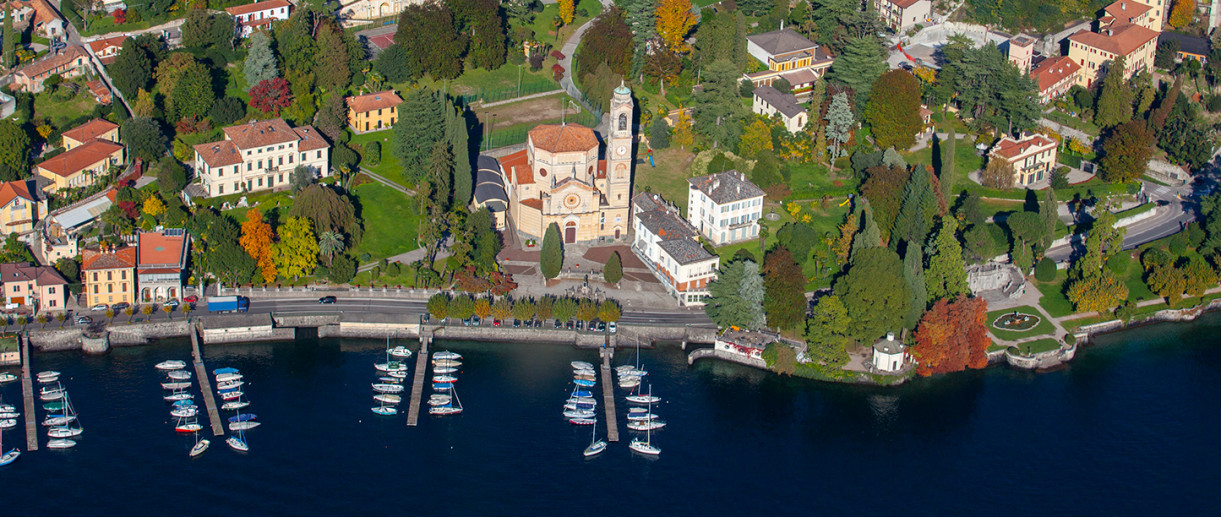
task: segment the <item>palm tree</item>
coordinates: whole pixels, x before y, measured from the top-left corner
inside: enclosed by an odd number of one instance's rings
[[[342,233],[329,230],[320,233],[318,236],[318,246],[320,254],[327,258],[328,267],[332,266],[331,265],[334,254],[343,252],[345,248],[344,237]]]

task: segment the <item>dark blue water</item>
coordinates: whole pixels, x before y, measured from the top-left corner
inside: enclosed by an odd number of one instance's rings
[[[458,386],[467,411],[456,417],[421,417],[419,428],[406,428],[404,416],[378,417],[370,412],[373,362],[382,356],[383,341],[333,340],[207,347],[208,370],[225,365],[240,368],[249,384],[244,387],[263,426],[246,433],[252,451],[236,454],[219,437],[201,458],[188,459],[191,439],[175,435],[153,364],[169,358],[189,359],[186,340],[117,350],[99,358],[66,353],[35,355],[35,370],[61,370],[86,430],[75,450],[30,452],[0,472],[4,514],[314,514],[709,515],[824,513],[895,514],[1162,514],[1215,512],[1211,497],[1221,479],[1218,406],[1221,316],[1214,315],[1192,324],[1159,325],[1103,337],[1062,371],[1034,374],[997,367],[885,389],[788,380],[734,365],[706,361],[689,368],[680,349],[668,347],[640,352],[663,404],[654,410],[670,424],[653,438],[663,453],[654,461],[630,453],[625,439],[591,461],[579,454],[589,440],[589,427],[571,427],[558,415],[569,388],[571,359],[596,361],[596,353],[557,346],[450,343],[466,357]],[[4,444],[24,448],[23,433],[7,432]],[[6,401],[19,402],[19,385],[1,387]],[[627,351],[616,362],[635,361]]]

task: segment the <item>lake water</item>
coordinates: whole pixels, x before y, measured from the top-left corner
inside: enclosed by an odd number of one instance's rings
[[[60,370],[86,430],[73,450],[29,452],[0,472],[5,514],[327,514],[642,515],[845,514],[1159,514],[1215,512],[1211,496],[1221,481],[1218,407],[1221,316],[1211,315],[1196,323],[1153,326],[1102,337],[1065,369],[1036,374],[999,367],[914,382],[892,389],[826,384],[778,377],[736,365],[703,360],[690,368],[677,346],[639,352],[661,403],[654,411],[670,424],[653,437],[663,454],[652,460],[628,451],[623,390],[616,389],[622,440],[594,459],[582,458],[591,428],[571,426],[559,414],[571,389],[569,360],[597,361],[595,352],[560,346],[442,342],[465,357],[458,384],[465,413],[450,417],[421,416],[419,427],[407,428],[405,416],[381,417],[370,412],[375,361],[383,358],[384,342],[346,339],[206,347],[208,371],[225,365],[240,368],[248,384],[243,387],[262,426],[247,433],[250,453],[232,452],[218,436],[203,457],[189,459],[190,437],[176,436],[153,364],[171,358],[190,360],[187,340],[116,350],[99,357],[70,353],[35,354],[34,368]],[[22,427],[4,434],[5,447],[25,447]],[[19,383],[0,387],[6,401],[20,404]],[[621,350],[615,363],[635,362],[635,352]]]

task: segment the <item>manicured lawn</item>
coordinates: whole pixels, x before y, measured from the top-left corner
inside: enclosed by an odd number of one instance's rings
[[[1055,330],[1053,324],[1041,315],[1034,307],[1028,306],[1020,306],[1022,307],[992,311],[987,314],[987,321],[988,328],[997,338],[1008,340],[1013,340],[1052,333]],[[1032,316],[1039,320],[1033,327],[1026,331],[1008,330],[995,326],[996,319],[1015,312]]]
[[[381,176],[406,187],[411,188],[413,183],[408,182],[402,168],[399,164],[399,160],[392,150],[392,141],[393,129],[388,129],[383,131],[371,132],[353,136],[349,144],[362,146],[373,141],[378,141],[381,146],[381,159],[378,165],[371,166],[362,162],[361,167],[366,168]]]
[[[58,94],[52,93],[49,89],[35,95],[34,107],[36,117],[46,117],[54,127],[61,127],[76,118],[91,113],[97,103],[94,98],[84,86],[84,80],[80,79],[71,83],[76,85],[78,90],[75,95],[65,98]],[[66,83],[56,87],[57,92],[72,87]]]
[[[961,138],[964,134],[960,132],[955,150],[954,191],[961,192],[968,183],[975,184],[967,177],[970,172],[983,168],[985,163],[984,157],[977,156],[973,138]],[[921,163],[935,167],[934,171],[939,175],[947,157],[947,141],[939,143],[939,161],[934,162],[932,145],[913,153],[901,153],[910,166]]]
[[[832,178],[830,170],[825,164],[804,163],[790,167],[790,179],[788,184],[792,194],[789,199],[798,200],[808,200],[820,198],[824,195],[841,196],[855,191],[858,182],[849,171],[840,171],[836,178]]]
[[[1072,305],[1062,291],[1063,285],[1067,277],[1067,271],[1058,269],[1056,277],[1052,282],[1046,282],[1032,281],[1043,295],[1041,299],[1040,304],[1045,311],[1053,317],[1058,318],[1070,315],[1074,313]]]
[[[656,167],[648,165],[648,157],[638,153],[638,158],[643,158],[645,163],[636,165],[634,173],[634,192],[652,192],[660,195],[668,201],[678,206],[685,217],[688,200],[689,184],[686,180],[690,177],[689,169],[694,156],[691,152],[674,147],[666,149],[653,151]]]
[[[239,224],[246,221],[246,215],[250,209],[257,208],[263,215],[264,219],[275,219],[287,216],[288,210],[292,207],[293,200],[290,191],[263,191],[254,193],[235,194],[195,200],[198,204],[213,207],[220,211],[225,202],[235,207],[223,212],[234,218]],[[236,207],[237,202],[244,196],[249,206],[243,207]]]
[[[552,79],[550,68],[546,66],[537,71],[532,71],[528,65],[517,66],[507,64],[495,70],[488,70],[477,68],[466,68],[458,78],[447,83],[426,78],[419,83],[436,89],[448,88],[450,93],[456,96],[466,96],[469,103],[479,99],[486,103],[509,99],[520,96],[561,89],[559,84]]]
[[[363,220],[364,234],[360,243],[352,250],[352,254],[359,259],[364,253],[368,253],[376,260],[406,252],[417,248],[419,216],[412,201],[400,192],[379,183],[371,182],[357,186],[352,189],[359,205],[360,215]]]
[[[1055,339],[1049,338],[1021,343],[1016,346],[1018,355],[1029,356],[1034,354],[1056,350],[1060,348],[1060,343]]]

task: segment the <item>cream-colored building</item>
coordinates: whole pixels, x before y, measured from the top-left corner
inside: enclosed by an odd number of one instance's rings
[[[83,249],[83,260],[81,268],[81,276],[86,299],[85,305],[92,306],[101,304],[110,305],[117,303],[133,303],[135,299],[137,252],[135,246],[116,249]]]
[[[668,203],[658,195],[651,193],[639,193],[633,199],[632,216],[634,234],[633,251],[644,262],[672,296],[683,306],[703,305],[709,294],[707,284],[716,278],[719,265],[719,257],[706,251],[698,240],[698,233],[689,223],[681,218],[678,208]]]
[[[402,103],[402,99],[392,90],[384,91],[349,97],[345,98],[348,109],[348,116],[349,126],[355,133],[362,133],[387,129],[391,128],[398,119],[397,106]]]
[[[1076,83],[1089,89],[1101,80],[1110,64],[1121,56],[1125,58],[1125,78],[1130,78],[1143,71],[1152,71],[1161,22],[1161,18],[1155,16],[1157,9],[1134,0],[1121,0],[1111,4],[1104,9],[1105,15],[1100,18],[1097,31],[1081,30],[1069,36],[1069,57],[1081,67]]]
[[[62,142],[65,150],[72,150],[94,140],[101,140],[120,144],[120,135],[119,130],[120,126],[109,121],[98,118],[66,131],[62,133]]]
[[[1051,172],[1056,166],[1058,142],[1041,134],[1025,133],[1018,140],[1007,135],[995,144],[989,153],[989,158],[1003,160],[1011,164],[1014,169],[1014,186],[1027,186],[1042,180],[1049,178]]]
[[[765,117],[777,117],[790,133],[797,133],[804,129],[808,121],[808,116],[805,109],[800,106],[793,94],[785,94],[768,85],[764,85],[753,89],[752,112]]]
[[[610,112],[611,130],[607,138],[606,159],[599,159],[600,142],[593,130],[578,124],[537,126],[529,132],[526,149],[500,158],[501,169],[506,177],[505,186],[509,199],[509,214],[512,226],[527,239],[541,239],[549,225],[556,224],[565,243],[617,240],[625,238],[629,227],[629,212],[632,176],[634,129],[632,123],[634,105],[629,88],[621,84],[614,91]]]
[[[808,101],[816,81],[827,72],[835,60],[819,46],[790,28],[778,30],[747,36],[747,50],[750,55],[767,66],[767,70],[744,75],[743,78],[752,81],[753,86],[772,85],[775,80],[783,78],[790,84],[792,92],[799,100]]]
[[[687,211],[687,221],[716,246],[757,238],[765,193],[746,178],[744,174],[735,170],[723,172],[689,179],[689,195]]]
[[[207,197],[284,188],[291,184],[291,173],[298,166],[304,166],[316,177],[330,176],[329,157],[330,143],[312,126],[290,127],[283,119],[277,118],[224,128],[226,140],[195,145],[195,172]]]
[[[48,208],[46,199],[33,184],[33,180],[19,180],[0,184],[0,238],[10,233],[24,234],[33,230],[36,223],[46,217]]]
[[[1063,95],[1076,83],[1081,71],[1081,66],[1070,58],[1066,56],[1058,56],[1044,60],[1029,73],[1038,85],[1041,104],[1048,104],[1051,100]]]
[[[877,0],[875,6],[883,24],[897,33],[902,33],[918,24],[930,21],[932,14],[932,0]]]

